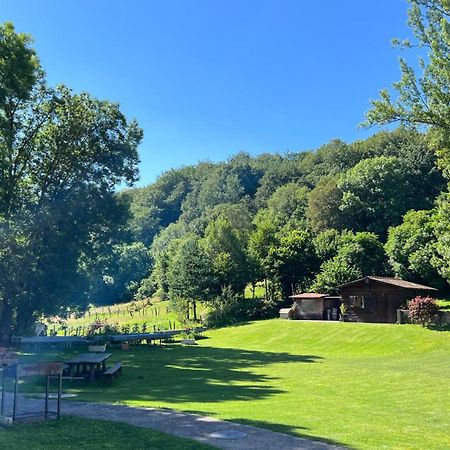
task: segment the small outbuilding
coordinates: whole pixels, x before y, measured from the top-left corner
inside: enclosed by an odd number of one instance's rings
[[[340,297],[331,297],[326,294],[314,293],[303,293],[290,296],[290,297],[294,302],[292,308],[292,319],[325,320],[339,320],[339,308],[341,301]]]
[[[343,302],[351,316],[351,320],[366,322],[396,323],[397,319],[397,309],[406,306],[407,301],[417,296],[430,296],[437,292],[437,289],[396,278],[372,276],[365,277],[339,286]]]

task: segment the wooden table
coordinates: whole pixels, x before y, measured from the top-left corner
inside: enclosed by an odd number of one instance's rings
[[[85,353],[79,355],[71,360],[66,362],[69,367],[69,371],[71,375],[79,376],[88,372],[89,376],[88,381],[92,383],[95,379],[96,370],[101,370],[102,373],[106,371],[106,363],[107,359],[112,355],[108,353]]]

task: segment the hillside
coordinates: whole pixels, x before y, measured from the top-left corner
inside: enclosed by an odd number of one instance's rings
[[[141,301],[134,301],[126,303],[95,307],[91,306],[80,316],[71,315],[67,320],[62,320],[54,318],[47,321],[50,332],[62,335],[66,332],[69,335],[77,334],[81,335],[85,335],[92,324],[96,322],[104,326],[108,325],[117,328],[117,332],[141,332],[157,330],[166,330],[180,328],[186,323],[181,323],[176,312],[172,311],[168,301],[161,301],[148,299]]]

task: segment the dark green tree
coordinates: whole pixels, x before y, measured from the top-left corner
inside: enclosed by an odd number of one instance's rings
[[[169,297],[177,310],[188,319],[190,318],[190,311],[192,311],[192,318],[197,321],[197,301],[206,302],[210,301],[217,296],[220,291],[219,286],[214,273],[211,269],[213,262],[203,248],[198,237],[192,234],[188,234],[178,240],[172,248],[173,252],[171,257],[167,274],[167,279],[169,290]]]
[[[367,275],[386,275],[387,271],[387,258],[383,246],[375,234],[366,232],[351,233],[345,232],[341,238],[341,243],[338,251],[336,255],[330,259],[322,263],[320,271],[311,286],[311,290],[322,293],[337,293],[339,285]]]
[[[435,234],[433,211],[425,211],[410,211],[404,216],[403,223],[396,227],[390,229],[388,238],[385,248],[388,255],[390,264],[395,275],[408,280],[431,285],[437,288],[441,288],[445,286],[445,282],[439,274],[435,267],[437,260],[436,248],[437,240]]]
[[[311,236],[309,232],[305,230],[287,230],[282,231],[276,246],[271,247],[269,250],[268,259],[271,271],[274,277],[279,281],[283,298],[287,300],[289,296],[298,291],[303,291],[310,283],[318,267],[318,263]]]
[[[30,328],[34,320],[42,314],[59,314],[66,306],[79,303],[85,297],[86,283],[79,262],[81,256],[89,257],[92,252],[92,240],[102,236],[116,215],[110,213],[118,206],[113,197],[114,189],[120,183],[133,183],[137,177],[137,148],[143,133],[134,122],[128,123],[116,104],[97,100],[86,94],[74,95],[67,87],[48,88],[28,36],[16,33],[12,24],[0,26],[0,152],[2,156],[0,166],[0,220],[2,231],[0,238],[0,281],[1,335],[9,335],[13,326],[16,332],[23,332]]]

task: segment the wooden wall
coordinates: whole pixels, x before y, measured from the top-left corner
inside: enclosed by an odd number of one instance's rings
[[[395,323],[397,319],[397,309],[406,305],[407,301],[418,295],[427,295],[426,291],[418,291],[384,284],[371,281],[367,284],[363,281],[360,283],[341,288],[341,294],[344,302],[358,317],[360,321],[367,322]],[[351,306],[351,296],[364,297],[364,308]]]

